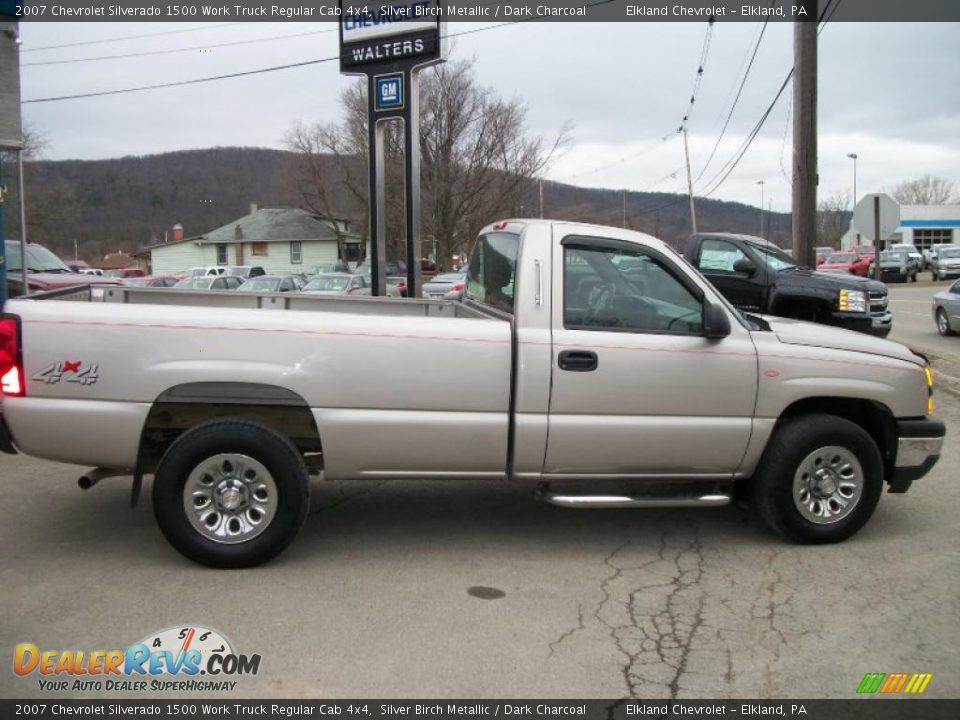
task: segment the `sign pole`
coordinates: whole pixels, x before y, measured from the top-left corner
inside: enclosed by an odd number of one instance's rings
[[[4,197],[6,193],[6,187],[3,181],[2,170],[2,164],[3,158],[2,151],[0,151],[0,307],[1,309],[7,298],[7,292],[5,246],[5,206]]]
[[[420,165],[418,72],[423,67],[443,61],[443,26],[438,0],[427,0],[414,4],[398,0],[387,0],[380,6],[349,5],[345,10],[343,0],[339,0],[340,19],[340,69],[342,74],[367,76],[368,111],[369,229],[371,252],[371,295],[386,295],[386,253],[385,124],[392,120],[402,120],[404,128],[405,235],[408,297],[417,297],[420,285]]]
[[[877,280],[881,280],[882,276],[880,258],[881,248],[880,213],[880,199],[878,195],[873,197],[874,231],[874,238],[876,258],[875,265],[875,276]]]

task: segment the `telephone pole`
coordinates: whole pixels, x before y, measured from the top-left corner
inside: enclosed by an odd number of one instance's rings
[[[687,173],[690,210],[692,233],[697,234],[697,224],[693,191],[691,170],[686,127],[684,124],[681,128],[683,134]]]
[[[816,210],[818,177],[817,164],[817,28],[818,0],[808,0],[804,4],[808,14],[806,20],[794,22],[794,66],[793,85],[794,98],[792,193],[792,244],[795,258],[800,266],[815,267],[814,248],[816,240]]]

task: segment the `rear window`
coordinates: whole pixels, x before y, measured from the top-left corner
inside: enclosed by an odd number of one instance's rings
[[[515,233],[495,232],[480,236],[472,254],[467,274],[467,282],[466,293],[469,298],[509,313],[514,312],[516,266],[519,246],[519,235]]]

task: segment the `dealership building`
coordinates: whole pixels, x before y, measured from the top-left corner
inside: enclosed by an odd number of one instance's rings
[[[960,244],[960,205],[900,205],[900,223],[894,236],[888,244],[899,243],[909,243],[921,250],[935,244],[948,243]],[[845,250],[860,245],[873,245],[872,232],[851,226],[850,230],[842,238],[841,245]]]

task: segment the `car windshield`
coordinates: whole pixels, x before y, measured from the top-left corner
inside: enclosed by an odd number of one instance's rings
[[[276,278],[259,277],[247,280],[243,284],[239,286],[238,290],[248,292],[271,292],[276,291],[279,285],[279,280]]]
[[[956,258],[960,257],[960,248],[942,248],[937,252],[938,257],[943,258]]]
[[[27,270],[31,272],[51,272],[56,273],[60,272],[71,273],[70,268],[48,249],[40,245],[27,243],[26,247],[27,263]],[[5,247],[7,268],[8,272],[22,271],[23,267],[19,242],[6,242]]]
[[[225,274],[229,275],[245,277],[249,274],[250,268],[245,266],[232,266],[225,269]]]
[[[880,254],[881,262],[904,262],[908,257],[908,253],[905,251],[885,251]]]
[[[192,278],[188,278],[180,281],[173,287],[184,289],[208,289],[211,282],[212,278],[200,277],[194,277]]]
[[[775,246],[752,242],[747,243],[762,256],[768,267],[775,271],[796,267],[796,264],[790,256]]]
[[[341,291],[346,288],[350,280],[348,277],[328,276],[326,277],[322,276],[309,281],[303,289],[313,291]]]
[[[851,253],[833,253],[830,257],[828,261],[831,263],[846,263],[855,262],[857,258],[855,254]]]

